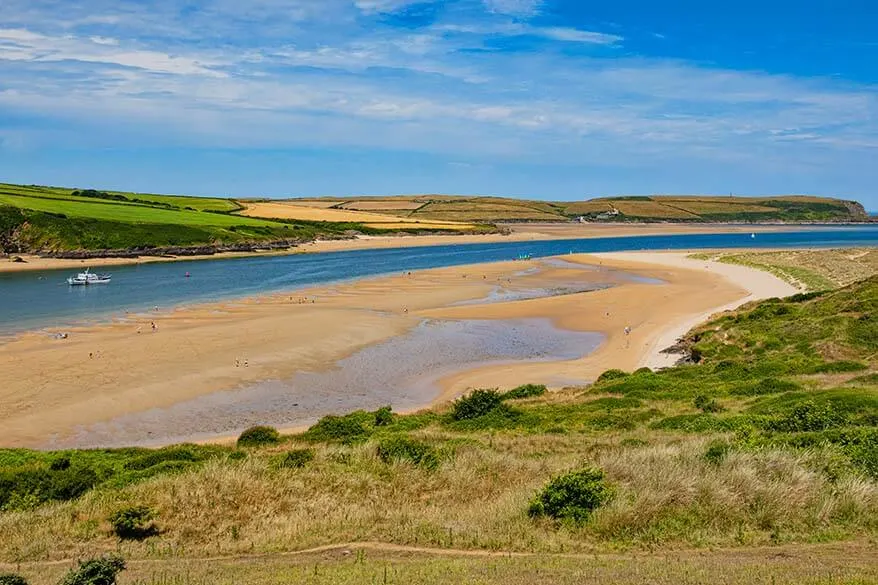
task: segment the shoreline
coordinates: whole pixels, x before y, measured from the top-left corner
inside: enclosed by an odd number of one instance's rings
[[[267,257],[371,249],[410,248],[462,244],[514,242],[662,235],[781,232],[819,229],[824,226],[809,224],[706,224],[660,223],[625,224],[521,223],[523,224],[499,224],[512,232],[508,234],[468,234],[442,235],[358,236],[352,239],[320,240],[300,244],[290,249],[249,252],[221,252],[210,255],[113,257],[78,259],[47,258],[32,254],[10,254],[5,258],[0,257],[0,274],[39,271],[78,269],[88,267],[126,266],[162,262],[203,261],[237,258]],[[25,262],[12,262],[14,257],[21,257]],[[839,227],[861,224],[838,224]]]
[[[528,269],[542,266],[546,260],[490,263],[420,271],[408,276],[384,276],[293,292],[182,308],[169,313],[71,330],[71,339],[60,341],[35,333],[22,334],[0,346],[0,376],[11,381],[0,392],[0,419],[8,446],[50,447],[81,427],[110,421],[123,415],[171,406],[190,399],[269,380],[285,380],[298,371],[320,371],[333,367],[340,359],[410,331],[420,319],[483,319],[546,318],[563,330],[604,334],[606,340],[594,352],[575,360],[468,369],[442,378],[437,399],[415,410],[443,403],[473,387],[516,386],[524,382],[544,383],[553,388],[588,381],[610,367],[632,370],[650,353],[661,351],[660,339],[690,322],[752,298],[755,292],[735,280],[763,273],[743,266],[739,275],[721,274],[730,265],[704,270],[705,262],[679,258],[689,252],[631,252],[603,255],[564,255],[566,265],[543,267],[536,275],[522,276]],[[518,287],[550,286],[571,278],[572,271],[584,282],[612,281],[613,287],[581,293],[484,304],[457,304],[488,296],[499,281],[513,280]],[[631,281],[619,276],[628,273],[663,281],[661,285]],[[90,396],[83,396],[69,381],[90,379]],[[782,293],[789,285],[768,275]],[[145,327],[151,318],[159,325],[155,334]],[[621,332],[629,324],[633,328],[630,339]],[[301,297],[313,299],[311,303],[300,303]],[[589,269],[574,270],[577,263]],[[247,367],[237,367],[242,358]]]

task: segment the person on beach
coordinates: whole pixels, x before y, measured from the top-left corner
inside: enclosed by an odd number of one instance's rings
[[[151,328],[153,332],[157,331],[157,326],[155,322],[153,322],[155,321],[151,322]]]

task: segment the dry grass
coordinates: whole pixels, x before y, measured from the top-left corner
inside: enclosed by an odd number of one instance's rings
[[[290,204],[306,207],[321,208],[330,208],[339,205],[345,201],[338,199],[296,199],[288,202]],[[241,202],[251,206],[254,203],[248,202]]]
[[[362,201],[353,201],[342,204],[338,208],[362,211],[406,210],[416,210],[423,206],[424,202],[400,200],[366,200]]]
[[[694,214],[752,213],[772,213],[777,212],[775,208],[753,204],[753,202],[729,202],[724,200],[718,201],[667,200],[663,200],[663,202],[674,206]]]
[[[697,218],[697,215],[662,203],[651,201],[616,201],[612,205],[625,215],[639,217],[645,217],[663,219],[690,219]]]
[[[621,446],[622,435],[604,435],[598,440],[581,435],[487,435],[455,445],[456,454],[433,472],[403,464],[386,465],[376,456],[374,443],[353,447],[320,447],[314,463],[299,471],[274,470],[266,453],[241,462],[216,461],[188,474],[161,477],[117,491],[93,491],[76,502],[46,506],[35,511],[0,514],[0,560],[11,562],[67,558],[117,547],[105,519],[120,506],[134,503],[151,505],[159,512],[160,538],[124,546],[127,558],[289,551],[345,542],[372,541],[412,546],[533,552],[581,552],[622,546],[683,545],[735,545],[848,537],[873,532],[878,503],[877,483],[854,476],[834,483],[813,469],[807,456],[779,451],[737,452],[717,466],[704,461],[705,440],[653,434],[648,446]],[[602,467],[620,495],[581,528],[566,528],[530,520],[525,512],[529,499],[552,475],[587,462]],[[437,431],[420,435],[435,444],[447,444],[447,436]]]
[[[805,290],[823,290],[845,286],[878,274],[878,249],[872,248],[851,249],[827,250],[786,250],[762,252],[730,252],[714,254],[709,256],[724,262],[753,266],[768,271]]]
[[[732,551],[665,552],[658,554],[587,556],[471,556],[452,551],[417,551],[389,550],[367,545],[345,547],[307,554],[232,558],[133,562],[119,580],[120,585],[275,585],[294,583],[318,585],[347,585],[375,583],[433,585],[453,583],[470,583],[506,585],[554,584],[563,585],[715,585],[751,585],[755,583],[770,583],[778,585],[861,585],[878,582],[878,557],[870,544],[849,543],[801,547],[780,546]],[[25,566],[22,571],[34,585],[55,584],[69,565]]]

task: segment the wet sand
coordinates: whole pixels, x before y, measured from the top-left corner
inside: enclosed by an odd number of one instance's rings
[[[753,296],[740,274],[725,274],[726,265],[687,260],[681,254],[641,253],[606,256],[566,256],[559,260],[520,261],[429,270],[235,302],[191,307],[168,313],[130,317],[112,324],[72,330],[68,339],[53,339],[44,333],[28,333],[0,346],[0,425],[2,446],[46,447],[73,444],[84,430],[104,428],[100,440],[87,436],[83,443],[115,443],[131,429],[104,433],[126,417],[203,400],[223,402],[215,393],[253,390],[272,381],[287,382],[304,373],[317,375],[339,369],[340,361],[409,334],[425,321],[499,321],[501,327],[524,320],[542,320],[562,331],[601,336],[605,341],[591,354],[582,339],[575,342],[582,353],[547,352],[546,361],[520,361],[519,355],[487,350],[478,361],[451,372],[447,363],[427,365],[421,380],[429,379],[431,389],[399,397],[403,408],[447,400],[472,387],[513,387],[525,382],[547,383],[551,388],[587,382],[609,367],[634,369],[652,352],[659,338],[684,321]],[[403,378],[418,381],[403,364],[405,344],[373,361],[384,362],[383,373],[372,377],[388,384]],[[186,428],[186,418],[170,418],[162,428],[150,427],[150,442],[158,444],[200,432]],[[341,386],[343,410],[353,410],[367,390]],[[290,396],[308,391],[307,384],[287,393],[274,391],[280,405],[296,403]],[[324,397],[331,389],[331,376],[312,394]],[[223,421],[203,433],[242,426]],[[380,401],[392,403],[394,389],[386,390]],[[546,291],[541,298],[531,298],[534,290]],[[270,406],[266,411],[281,412],[284,406]],[[569,289],[573,285],[589,290],[582,292]],[[332,397],[323,402],[332,409]],[[536,350],[526,346],[525,356]],[[306,415],[318,414],[315,406]]]

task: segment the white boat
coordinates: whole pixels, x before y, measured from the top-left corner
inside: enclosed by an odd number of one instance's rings
[[[85,271],[67,279],[67,283],[72,286],[84,285],[103,284],[109,283],[111,279],[110,274],[99,274],[91,273],[89,268],[85,270]]]

